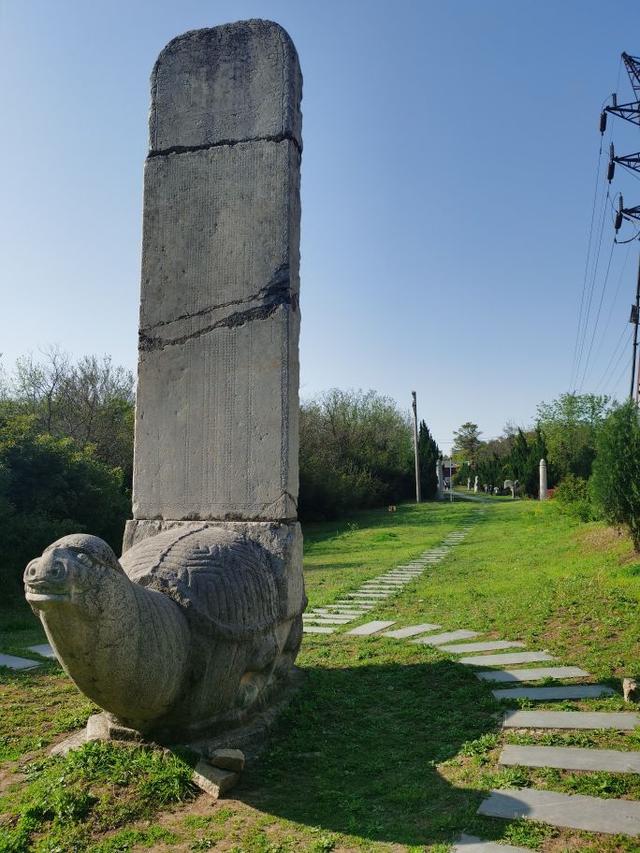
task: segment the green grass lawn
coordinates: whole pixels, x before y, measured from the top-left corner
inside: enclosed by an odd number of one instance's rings
[[[536,735],[502,734],[499,725],[503,708],[470,670],[432,648],[378,637],[349,637],[345,628],[330,636],[307,634],[299,660],[307,679],[276,726],[260,759],[249,766],[231,797],[214,804],[193,792],[186,758],[125,746],[94,744],[64,758],[48,758],[46,747],[83,721],[92,710],[53,662],[32,673],[0,673],[0,813],[0,851],[222,850],[231,853],[283,853],[287,851],[445,851],[461,831],[545,851],[640,851],[639,841],[556,830],[526,822],[504,822],[475,816],[487,789],[531,784],[553,790],[640,799],[640,784],[635,777],[498,767],[497,760],[503,742],[532,742],[640,749],[639,735],[595,732]],[[549,649],[562,663],[579,665],[618,688],[621,676],[638,673],[640,564],[626,539],[598,524],[581,525],[550,504],[493,500],[482,504],[469,502],[401,506],[394,515],[384,511],[361,513],[347,522],[305,526],[305,576],[311,605],[321,604],[439,543],[450,531],[471,523],[472,532],[447,558],[366,617],[395,619],[400,625],[432,620],[447,629],[470,628],[494,637],[524,640],[530,649]],[[19,654],[42,638],[29,614],[19,610],[3,620],[0,650]],[[566,704],[566,708],[628,709],[618,695],[608,699]]]

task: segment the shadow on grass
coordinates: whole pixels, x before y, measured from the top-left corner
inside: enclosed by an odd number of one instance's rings
[[[360,836],[369,840],[418,846],[452,839],[462,830],[485,823],[475,815],[484,794],[480,791],[454,787],[437,770],[436,765],[461,753],[474,754],[478,748],[464,745],[498,731],[496,706],[488,690],[467,669],[449,660],[420,664],[370,664],[340,669],[308,668],[306,683],[274,730],[268,751],[245,775],[237,796],[248,804],[282,818],[331,831]]]

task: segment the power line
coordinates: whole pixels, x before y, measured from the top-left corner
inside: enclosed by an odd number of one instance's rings
[[[602,306],[610,272],[615,243],[615,239],[612,239],[612,243],[602,287],[593,330],[585,363],[580,388],[584,384],[589,364],[594,341],[596,337]]]

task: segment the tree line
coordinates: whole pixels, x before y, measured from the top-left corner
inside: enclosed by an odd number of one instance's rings
[[[0,531],[4,544],[0,567],[0,580],[9,576],[15,592],[25,563],[58,537],[67,533],[86,531],[103,537],[119,554],[124,524],[130,513],[133,460],[134,378],[131,372],[114,365],[109,357],[86,356],[75,361],[58,348],[50,348],[39,359],[30,356],[19,359],[11,373],[0,375]],[[333,389],[318,397],[300,404],[300,480],[299,513],[302,520],[336,519],[359,509],[399,503],[415,496],[413,437],[409,414],[400,410],[394,400],[372,391],[348,391]],[[419,428],[422,498],[431,499],[436,494],[435,465],[440,452],[424,420]]]

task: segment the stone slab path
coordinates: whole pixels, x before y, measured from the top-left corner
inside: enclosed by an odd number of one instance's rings
[[[562,686],[511,688],[500,689],[492,691],[494,698],[500,700],[504,699],[508,700],[522,698],[538,701],[569,700],[600,697],[615,694],[613,690],[605,685],[569,685]]]
[[[476,837],[463,834],[453,847],[452,853],[531,853],[531,848],[524,848],[484,841]]]
[[[464,665],[475,666],[498,666],[523,663],[550,661],[554,661],[554,657],[545,652],[521,652],[507,654],[481,655],[462,658],[458,662]]]
[[[525,643],[520,641],[497,640],[482,642],[458,644],[443,646],[440,651],[455,654],[462,654],[470,652],[498,651],[496,650],[518,647],[525,647]]]
[[[49,643],[45,643],[27,647],[29,650],[34,652],[44,657],[52,659],[56,659],[56,655],[53,649]]]
[[[575,711],[510,711],[505,714],[503,722],[503,728],[560,729],[601,729],[632,730],[640,725],[640,716],[633,713],[618,713]]]
[[[15,670],[25,670],[35,668],[41,665],[39,662],[7,654],[0,654],[0,666]]]
[[[411,641],[412,643],[417,644],[431,645],[435,646],[440,645],[444,645],[455,640],[471,638],[479,636],[479,633],[471,630],[456,630],[428,637],[416,639]]]
[[[403,639],[415,636],[419,634],[440,629],[440,625],[426,623],[406,627],[401,629],[397,629],[393,631],[385,632],[382,636],[395,639]]]
[[[632,836],[640,835],[640,803],[625,800],[605,799],[590,796],[565,794],[525,788],[516,790],[496,790],[483,802],[478,810],[478,814],[509,819],[525,819],[539,821],[555,826],[584,830],[597,833],[614,834],[621,833]]]
[[[510,766],[545,767],[570,770],[615,772],[620,773],[640,773],[640,752],[632,752],[603,749],[571,748],[548,746],[509,745],[504,747],[499,759],[499,764]]]
[[[389,627],[395,623],[395,621],[373,621],[360,626],[346,633],[357,636],[366,636],[377,633],[385,628]]]
[[[578,667],[572,666],[560,666],[556,667],[523,669],[505,670],[492,670],[476,672],[475,676],[481,680],[497,682],[525,682],[548,679],[564,679],[590,677],[588,672]]]

